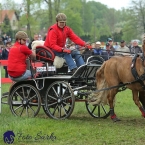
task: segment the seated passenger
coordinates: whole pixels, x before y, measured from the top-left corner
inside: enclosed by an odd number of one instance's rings
[[[111,50],[111,46],[107,41],[106,46],[106,50],[103,50],[102,53],[102,57],[105,61],[109,59],[110,59],[110,57],[114,56],[114,51]]]
[[[7,68],[10,79],[16,82],[19,81],[25,80],[31,77],[32,75],[30,70],[27,70],[27,67],[26,60],[28,57],[35,58],[36,54],[29,49],[26,45],[26,40],[28,37],[27,33],[26,33],[23,31],[18,31],[15,36],[15,43],[11,48],[9,52],[8,60],[8,64]]]
[[[73,51],[73,53],[71,56],[71,50],[65,47],[66,41],[67,37],[68,38],[76,44],[80,45],[81,46],[87,46],[87,43],[86,43],[76,35],[70,27],[66,26],[66,20],[67,18],[65,14],[64,13],[60,13],[56,15],[56,24],[52,25],[48,30],[45,42],[44,44],[45,46],[50,48],[54,52],[56,56],[63,57],[65,59],[67,66],[68,64],[69,71],[70,69],[73,74],[76,71],[77,67],[81,66],[81,65],[85,64],[82,58],[83,57],[78,57],[78,54],[74,54],[77,53]],[[75,63],[73,59],[73,57],[75,59]]]

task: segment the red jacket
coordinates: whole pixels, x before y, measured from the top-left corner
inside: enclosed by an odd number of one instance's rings
[[[48,29],[48,30],[46,38],[44,45],[47,47],[48,47],[58,52],[62,52],[62,48],[65,47],[66,41],[67,37],[68,38],[75,43],[79,45],[84,46],[85,44],[85,42],[81,39],[74,33],[70,27],[66,26],[63,28],[58,27],[57,24],[57,23],[53,25]]]

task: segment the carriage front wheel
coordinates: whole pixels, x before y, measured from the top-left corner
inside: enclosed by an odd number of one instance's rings
[[[88,112],[92,117],[97,118],[104,118],[104,119],[108,117],[110,114],[110,112],[109,105],[104,106],[103,104],[98,105],[94,106],[88,102],[86,100],[85,105],[86,103],[86,108]]]
[[[67,82],[61,81],[57,81],[53,83],[49,86],[49,87],[46,92],[45,101],[45,105],[44,107],[45,111],[44,111],[50,118],[57,119],[64,119],[69,117],[73,111],[75,103],[75,99],[74,94],[70,86]]]
[[[33,117],[37,115],[40,109],[41,105],[41,99],[40,95],[38,91],[34,86],[27,84],[22,84],[18,86],[10,93],[9,100],[10,109],[13,114],[17,116],[22,116]]]

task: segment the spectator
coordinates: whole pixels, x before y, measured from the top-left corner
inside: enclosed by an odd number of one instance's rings
[[[138,43],[135,39],[132,43],[132,47],[130,47],[130,52],[135,54],[140,53],[142,53],[141,47],[138,46]]]
[[[6,42],[6,48],[2,50],[2,59],[4,60],[8,60],[9,51],[11,47],[11,42]],[[5,72],[5,78],[8,78],[7,66],[4,66]]]
[[[39,35],[38,34],[34,34],[32,41],[28,44],[28,47],[31,51],[32,47],[33,46],[31,46],[33,41],[39,40]],[[27,39],[28,41],[28,38]]]
[[[8,61],[8,67],[7,67],[9,78],[10,76],[10,79],[17,82],[18,81],[27,80],[25,79],[31,78],[32,75],[30,70],[27,70],[26,58],[27,59],[29,57],[33,58],[32,59],[36,57],[36,54],[29,49],[26,45],[26,40],[28,37],[27,33],[26,33],[23,31],[18,31],[15,36],[15,43],[11,48],[9,52]]]
[[[120,47],[116,49],[116,51],[120,51],[120,52],[115,52],[115,56],[117,54],[117,55],[120,55],[121,54],[121,55],[130,55],[130,49],[126,45],[125,41],[123,40],[120,42]],[[128,52],[128,53],[122,53],[122,52]],[[123,51],[121,52],[121,51]]]
[[[97,41],[95,47],[92,52],[92,55],[101,55],[102,54],[101,43],[100,41]]]
[[[2,42],[3,40],[4,45],[6,45],[7,39],[7,35],[5,33],[2,37]]]
[[[111,46],[107,41],[106,46],[106,50],[103,50],[102,53],[102,57],[105,61],[109,59],[110,59],[110,57],[114,56],[114,51],[111,50]]]
[[[107,43],[111,44],[109,46],[112,51],[115,51],[115,49],[113,45],[113,41],[112,38],[107,38]],[[105,48],[106,50],[106,47]]]
[[[114,48],[115,50],[119,48],[120,46],[118,42],[116,42],[114,46]]]
[[[66,42],[67,37],[68,38],[73,42],[81,46],[88,46],[88,44],[86,43],[75,34],[71,28],[66,25],[66,20],[67,18],[65,14],[63,13],[58,13],[56,16],[56,24],[52,25],[48,30],[46,38],[44,45],[47,47],[51,48],[53,52],[54,52],[56,56],[63,57],[65,60],[71,73],[74,73],[78,67],[84,64],[82,57],[78,57],[80,58],[78,59],[77,60],[75,56],[78,55],[79,52],[77,51],[73,52],[73,56],[71,54],[71,50],[66,48],[65,46]],[[75,60],[75,63],[73,59],[73,57]],[[76,55],[74,54],[75,52],[76,54]]]
[[[10,36],[8,36],[7,41],[9,42],[13,41],[12,40]]]
[[[38,40],[43,40],[42,36],[40,34],[37,36],[39,36]]]

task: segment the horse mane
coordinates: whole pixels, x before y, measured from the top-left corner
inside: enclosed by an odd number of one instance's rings
[[[101,104],[105,105],[108,104],[107,98],[108,92],[108,90],[104,91],[102,91],[95,93],[95,92],[91,94],[90,94],[89,98],[94,98],[97,100],[93,101],[95,100],[90,100],[90,102],[92,105],[95,104]],[[97,80],[96,81],[97,86],[97,90],[103,89],[108,87],[108,85],[105,79],[104,74],[104,70],[106,63],[105,61],[102,66],[97,70],[96,75]]]

